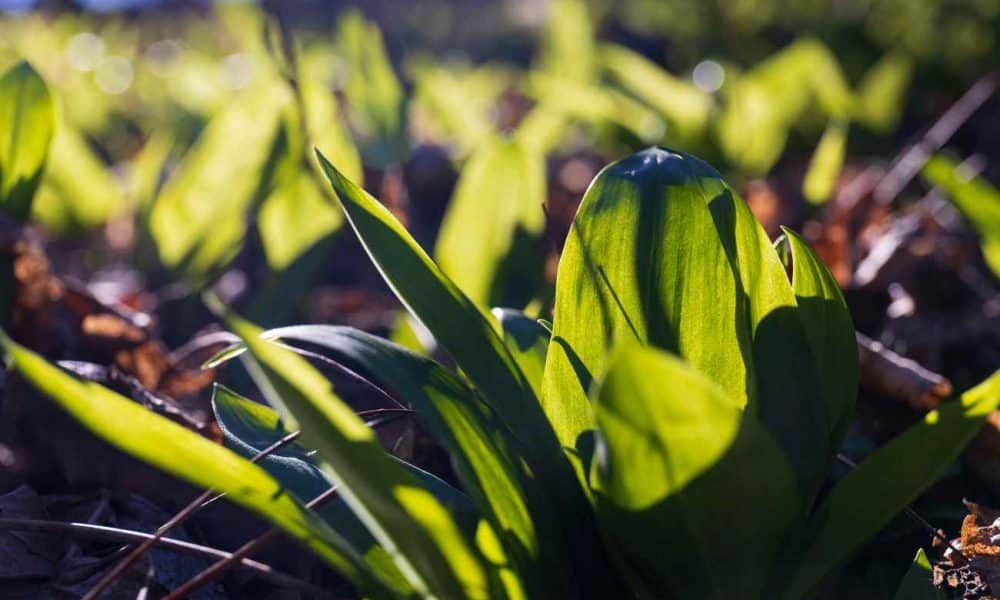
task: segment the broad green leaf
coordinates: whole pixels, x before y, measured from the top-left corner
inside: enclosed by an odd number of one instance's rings
[[[153,133],[146,141],[142,148],[130,163],[128,175],[128,196],[133,205],[145,212],[153,202],[159,189],[163,172],[174,146],[174,141],[165,133]]]
[[[555,570],[566,565],[540,566],[542,546],[549,550],[560,541],[536,532],[536,521],[544,531],[546,523],[539,520],[541,513],[524,487],[530,485],[520,454],[509,432],[477,395],[463,381],[437,363],[385,340],[351,328],[319,325],[302,325],[269,330],[263,336],[294,344],[321,348],[323,353],[391,391],[399,400],[415,409],[433,436],[450,454],[464,488],[490,522],[506,552],[526,580],[524,584],[528,589],[541,590],[543,576],[549,584],[558,582]]]
[[[405,96],[387,53],[381,33],[374,23],[367,22],[359,11],[353,10],[345,13],[339,20],[336,42],[337,48],[347,70],[343,90],[347,103],[346,108],[352,124],[364,142],[363,151],[366,155],[366,162],[382,168],[402,162],[406,154]]]
[[[716,132],[720,146],[727,159],[741,169],[753,175],[765,174],[776,163],[784,149],[789,127],[790,117],[781,108],[784,104],[775,101],[775,93],[764,83],[752,77],[746,76],[729,83],[724,89],[725,107],[716,123]]]
[[[617,593],[615,576],[609,570],[583,490],[527,380],[487,316],[441,271],[384,206],[344,177],[320,154],[320,161],[354,231],[386,281],[410,312],[421,321],[455,360],[483,396],[487,403],[526,451],[525,459],[550,496],[550,501],[560,507],[560,526],[572,556],[579,586],[592,594]]]
[[[798,512],[797,485],[789,464],[771,438],[751,414],[741,411],[740,401],[670,354],[632,344],[618,354],[596,394],[597,448],[591,472],[599,516],[605,533],[637,574],[652,598],[759,598],[786,531]]]
[[[515,131],[514,136],[521,145],[545,156],[558,145],[569,123],[567,117],[561,110],[538,103],[522,120]]]
[[[344,539],[292,497],[267,472],[225,448],[95,383],[78,380],[29,350],[19,345],[3,335],[0,340],[13,367],[39,392],[58,404],[85,427],[109,443],[138,458],[198,486],[226,493],[229,499],[257,513],[281,528],[314,552],[363,591],[379,598],[391,598],[396,596],[365,564]]]
[[[304,358],[261,337],[259,328],[230,314],[227,319],[228,327],[242,338],[253,358],[252,365],[259,367],[273,391],[269,396],[288,428],[301,430],[303,444],[316,450],[318,463],[326,475],[336,482],[342,496],[392,559],[417,594],[446,598],[487,598],[490,592],[484,566],[453,518],[434,496],[384,451],[373,432],[334,392],[329,381]]]
[[[340,229],[343,223],[343,215],[323,195],[308,172],[303,170],[276,186],[261,205],[258,221],[258,228],[269,268],[273,273],[285,270],[311,247]]]
[[[814,399],[819,382],[798,313],[795,297],[782,265],[762,227],[715,170],[693,156],[653,147],[604,168],[587,191],[565,244],[557,278],[552,342],[545,367],[543,404],[563,444],[573,447],[593,426],[588,392],[592,381],[606,372],[612,346],[631,340],[672,351],[723,389],[725,395],[754,413],[773,434],[795,468],[806,499],[815,491],[826,468],[828,430],[825,407]]]
[[[22,222],[27,220],[31,212],[32,199],[41,179],[46,162],[55,124],[53,100],[44,81],[27,62],[20,62],[0,77],[0,208],[14,218]]]
[[[434,253],[438,265],[470,299],[482,308],[498,304],[526,305],[543,281],[543,257],[533,251],[536,239],[544,227],[543,205],[546,198],[546,178],[544,158],[515,141],[496,138],[478,148],[463,168],[450,204],[441,226]]]
[[[859,377],[857,346],[852,318],[840,288],[830,271],[799,236],[789,229],[783,228],[792,256],[792,284],[804,328],[820,383],[819,387],[827,408],[827,421],[830,426],[830,448],[833,452],[838,448],[853,416]]]
[[[284,84],[268,83],[242,94],[212,118],[173,176],[166,184],[151,209],[150,226],[160,259],[164,265],[194,280],[200,280],[226,264],[240,249],[246,227],[246,213],[258,197],[266,191],[276,147],[281,141],[281,112],[291,99]]]
[[[855,94],[853,118],[866,127],[878,133],[887,134],[895,130],[902,115],[905,101],[913,70],[913,60],[901,52],[889,52],[884,55],[864,76]]]
[[[942,189],[956,205],[976,230],[979,236],[982,252],[987,264],[996,276],[1000,277],[1000,192],[982,177],[969,175],[955,162],[941,155],[937,155],[931,158],[923,168],[922,175],[932,184]]]
[[[493,308],[491,312],[500,325],[503,338],[509,350],[535,392],[537,397],[541,397],[544,369],[551,333],[537,321],[516,310],[505,308]]]
[[[99,226],[120,215],[130,207],[119,183],[80,133],[64,122],[60,127],[53,140],[50,160],[43,183],[33,206],[33,216],[53,231],[64,232],[87,229]]]
[[[1000,405],[1000,371],[964,394],[958,400],[948,402],[926,415],[923,420],[872,454],[838,483],[815,512],[806,531],[806,547],[796,553],[799,569],[789,577],[787,570],[782,576],[788,583],[786,598],[799,598],[818,585],[824,576],[849,557],[905,507],[913,501],[943,473],[980,429],[988,415]]]
[[[895,600],[942,600],[946,598],[945,594],[934,585],[932,566],[926,554],[923,549],[919,549],[910,568],[902,580],[895,596]]]
[[[690,140],[704,134],[712,107],[711,97],[690,83],[681,80],[639,54],[621,46],[608,44],[600,47],[599,54],[602,66],[623,88],[658,111],[669,122],[668,135],[680,140]]]
[[[842,170],[846,149],[848,127],[846,122],[838,120],[832,120],[827,127],[816,148],[812,157],[803,182],[803,193],[806,199],[813,205],[821,205],[828,201],[833,191]]]

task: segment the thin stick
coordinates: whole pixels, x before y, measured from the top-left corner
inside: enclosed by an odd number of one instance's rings
[[[210,489],[205,491],[158,528],[152,536],[141,543],[104,575],[92,589],[88,591],[82,600],[96,600],[103,591],[119,576],[123,573],[171,530],[189,518],[193,513],[207,505],[214,500],[212,496],[221,497],[215,490]],[[299,432],[294,432],[285,436],[253,456],[250,461],[256,463],[299,437]]]
[[[927,162],[931,155],[942,147],[956,132],[995,92],[997,85],[997,73],[989,73],[981,78],[962,95],[938,120],[917,143],[911,146],[893,165],[889,172],[883,177],[874,190],[874,200],[881,205],[889,205]]]
[[[180,552],[223,560],[232,557],[232,553],[218,549],[168,537],[155,538],[154,534],[118,528],[84,523],[29,519],[0,518],[0,530],[27,531],[35,531],[67,535],[81,539],[123,541],[129,543],[152,541],[157,546]],[[321,597],[331,597],[328,592],[309,583],[275,570],[267,564],[243,557],[233,560],[234,564],[251,571],[270,582],[285,588],[301,591]]]
[[[249,541],[228,556],[216,562],[166,596],[163,600],[179,600],[187,597],[202,587],[216,580],[235,564],[240,561],[245,560],[248,555],[259,549],[281,534],[281,530],[276,527]],[[333,486],[306,504],[306,508],[315,509],[337,496],[337,487]]]

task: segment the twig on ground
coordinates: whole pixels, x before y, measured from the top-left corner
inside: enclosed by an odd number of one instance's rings
[[[150,541],[155,545],[180,552],[224,560],[230,558],[233,554],[222,550],[173,538],[163,537],[156,538],[153,534],[118,528],[84,523],[29,519],[0,518],[0,530],[23,531],[34,531],[66,535],[81,539],[121,541],[131,543]],[[318,597],[330,597],[329,593],[307,582],[275,570],[266,564],[246,558],[238,558],[231,563],[254,572],[264,579],[278,586],[308,593]]]
[[[921,412],[926,412],[935,408],[952,393],[952,383],[942,376],[926,369],[914,361],[901,356],[875,341],[860,333],[856,333],[859,361],[861,385],[881,394],[901,399],[914,409]]]

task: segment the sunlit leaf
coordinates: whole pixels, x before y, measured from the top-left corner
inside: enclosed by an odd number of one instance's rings
[[[946,598],[945,594],[934,585],[932,566],[924,550],[918,550],[911,566],[903,578],[895,596],[895,600],[942,600]]]
[[[345,12],[338,23],[337,48],[347,70],[343,84],[343,91],[347,101],[346,109],[356,130],[361,133],[366,162],[383,168],[401,162],[406,154],[405,99],[402,88],[389,59],[381,33],[375,24],[367,22],[359,11]]]
[[[440,231],[435,248],[435,257],[442,270],[478,305],[483,308],[498,304],[523,306],[531,299],[542,280],[543,257],[533,251],[535,240],[544,227],[543,204],[546,198],[546,181],[545,162],[542,156],[525,148],[516,141],[497,138],[486,143],[476,150],[463,169]]]
[[[806,547],[796,555],[798,570],[791,578],[785,598],[797,598],[810,591],[837,565],[848,558],[939,477],[944,472],[983,425],[988,415],[1000,406],[1000,371],[962,395],[960,399],[943,404],[940,408],[925,415],[924,419],[871,455],[837,484],[816,511],[807,530]]]
[[[603,68],[625,89],[658,111],[669,122],[667,134],[681,140],[690,140],[704,133],[712,106],[711,98],[692,84],[681,80],[641,55],[621,46],[609,44],[600,48],[600,58]]]
[[[808,201],[815,205],[823,204],[830,198],[841,172],[846,151],[847,135],[847,123],[835,120],[830,122],[820,140],[812,157],[803,182],[803,194]]]
[[[227,493],[228,498],[268,519],[305,545],[361,589],[379,598],[396,597],[350,547],[346,541],[291,496],[283,492],[282,486],[262,469],[221,446],[95,383],[78,380],[29,350],[4,337],[0,339],[15,369],[38,391],[59,405],[85,427],[109,443],[142,460],[199,486]]]
[[[852,319],[844,297],[837,282],[829,270],[798,235],[789,229],[783,229],[791,251],[792,259],[792,283],[800,315],[820,382],[820,392],[827,407],[827,421],[830,427],[830,450],[837,450],[853,416],[853,409],[856,398],[859,375],[856,338]]]
[[[538,397],[541,397],[544,369],[551,333],[536,320],[529,317],[519,311],[506,308],[493,308],[491,312],[500,324],[502,335],[505,343]]]
[[[592,381],[606,372],[612,346],[631,340],[669,350],[721,387],[727,397],[752,411],[771,432],[793,465],[806,498],[815,492],[826,469],[828,428],[826,409],[814,400],[818,381],[791,285],[767,235],[746,206],[712,167],[692,156],[653,147],[606,167],[591,185],[582,202],[565,245],[557,275],[552,342],[546,362],[543,393],[545,409],[564,445],[575,447],[593,426],[588,392]]]
[[[0,77],[0,209],[19,221],[26,221],[31,211],[32,199],[41,179],[47,158],[55,120],[53,102],[45,82],[27,62],[20,62]]]
[[[751,414],[744,414],[737,398],[727,397],[722,389],[672,355],[633,344],[616,357],[596,395],[597,451],[591,474],[596,489],[597,509],[607,538],[613,541],[648,590],[648,597],[709,598],[762,597],[770,566],[799,507],[795,479],[789,465],[769,435]]]
[[[556,77],[565,79],[578,83],[591,83],[597,78],[597,61],[594,40],[594,27],[586,0],[554,0],[546,5],[548,10],[546,24],[543,34],[541,55],[539,61],[539,68]]]
[[[332,234],[342,226],[343,220],[341,212],[326,199],[318,188],[314,179],[308,172],[302,171],[287,181],[276,186],[261,205],[258,221],[258,226],[268,266],[274,273],[287,268],[307,250],[316,243]]]
[[[329,381],[304,358],[261,337],[259,328],[233,315],[228,315],[228,327],[240,336],[274,392],[269,398],[287,426],[302,431],[302,444],[316,449],[318,465],[336,483],[344,499],[390,556],[417,594],[441,597],[487,598],[489,585],[484,566],[453,518],[439,501],[381,447],[374,433],[334,392]]]
[[[913,69],[913,60],[899,52],[889,52],[870,68],[863,78],[856,92],[853,115],[854,119],[870,129],[883,134],[889,133],[896,128],[902,115]]]
[[[996,276],[1000,277],[1000,192],[982,177],[972,175],[966,172],[955,162],[941,155],[937,155],[931,158],[922,170],[922,174],[929,182],[943,190],[973,226],[979,235],[982,252],[987,264]]]

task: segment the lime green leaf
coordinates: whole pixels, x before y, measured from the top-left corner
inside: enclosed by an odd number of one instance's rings
[[[277,273],[287,268],[312,246],[339,230],[343,223],[342,213],[325,198],[308,172],[302,171],[275,187],[261,205],[258,221],[258,227],[269,269]]]
[[[847,135],[847,125],[845,121],[832,120],[821,138],[811,159],[803,184],[803,194],[808,201],[815,205],[823,204],[828,201],[833,191],[842,169],[846,151]]]
[[[160,186],[163,171],[174,145],[173,141],[166,133],[154,133],[147,140],[144,145],[131,162],[128,175],[128,195],[132,203],[142,211],[148,211],[156,196]]]
[[[266,518],[308,547],[362,590],[381,598],[395,597],[338,534],[284,491],[279,483],[259,467],[201,436],[95,383],[78,380],[3,335],[0,339],[15,369],[37,390],[58,404],[85,427],[109,443],[138,458],[198,486],[226,493],[228,498]]]
[[[541,390],[545,364],[551,333],[535,319],[530,318],[520,311],[506,308],[494,308],[491,312],[500,324],[503,337],[505,343],[538,397],[541,397]]]
[[[946,403],[939,409],[928,413],[923,420],[875,452],[839,482],[819,507],[810,522],[798,572],[791,576],[786,598],[798,598],[810,591],[835,567],[859,548],[937,479],[959,455],[961,451],[979,430],[987,417],[1000,403],[1000,371],[978,386],[964,393],[959,400]]]
[[[895,596],[895,600],[942,600],[946,598],[945,594],[934,585],[932,566],[926,554],[923,549],[919,549],[910,568],[902,580]]]
[[[366,155],[366,162],[382,168],[402,162],[406,154],[405,98],[402,87],[394,71],[385,48],[382,36],[377,26],[366,21],[359,11],[353,10],[344,14],[338,24],[337,47],[347,69],[343,90],[350,120],[365,142],[363,149]]]
[[[722,388],[726,396],[755,413],[776,438],[794,466],[807,497],[814,492],[826,468],[828,431],[824,406],[813,401],[818,383],[794,295],[782,265],[763,228],[713,168],[693,156],[653,147],[606,167],[591,185],[578,211],[561,257],[556,285],[553,334],[545,368],[543,402],[563,445],[572,445],[592,427],[591,407],[587,394],[590,383],[607,369],[611,345],[630,340],[671,350]]]
[[[901,52],[889,52],[882,57],[864,76],[856,93],[854,107],[853,118],[860,123],[878,133],[886,134],[895,130],[902,115],[906,96],[913,70],[913,60]]]
[[[680,140],[690,140],[702,135],[706,127],[712,106],[711,97],[690,83],[681,80],[639,54],[621,46],[609,44],[600,48],[600,58],[603,68],[626,90],[658,111],[669,122],[668,134]]]
[[[318,461],[325,474],[338,484],[342,496],[393,560],[417,594],[448,598],[486,598],[489,593],[487,576],[482,563],[452,517],[436,498],[384,451],[373,432],[334,392],[329,381],[302,357],[260,337],[261,329],[231,314],[226,323],[243,341],[274,391],[269,397],[289,428],[301,430],[303,444],[316,449]]]
[[[0,207],[15,219],[23,222],[30,216],[32,199],[41,179],[54,129],[54,113],[53,102],[45,82],[27,62],[20,62],[0,77]]]
[[[827,421],[831,427],[830,440],[831,451],[837,449],[852,418],[859,377],[857,350],[853,321],[840,288],[830,271],[799,236],[789,229],[783,228],[792,256],[792,283],[803,324],[820,382],[820,390],[827,407]]]
[[[982,177],[969,175],[953,161],[940,154],[931,158],[923,169],[922,174],[930,183],[942,189],[958,207],[963,214],[971,223],[978,233],[984,258],[994,274],[1000,277],[1000,192]]]
[[[543,36],[539,68],[554,76],[580,83],[590,83],[595,81],[597,76],[596,52],[594,43],[595,31],[587,5],[584,0],[554,0],[547,5],[548,11],[545,30]]]
[[[481,146],[471,157],[463,169],[441,227],[434,253],[440,267],[472,301],[482,308],[497,304],[527,304],[543,279],[543,258],[533,251],[534,243],[544,226],[543,204],[546,198],[545,158],[514,141],[497,138]]]
[[[247,91],[214,116],[152,206],[150,217],[150,228],[161,260],[167,267],[196,280],[209,275],[227,263],[240,249],[245,231],[246,213],[267,186],[271,161],[279,138],[281,110],[291,100],[284,85],[268,84],[260,88]]]
[[[300,83],[310,141],[334,162],[342,167],[346,176],[354,180],[361,180],[363,173],[360,154],[341,118],[335,97],[332,92],[306,80]],[[310,155],[310,160],[316,160]]]
[[[78,132],[66,123],[62,123],[52,142],[51,159],[33,208],[33,216],[54,231],[59,233],[92,228],[101,225],[123,213],[129,206],[122,189],[107,167]]]
[[[434,129],[440,142],[455,145],[458,156],[465,156],[496,135],[492,112],[498,97],[510,83],[510,75],[504,69],[487,66],[481,67],[444,68],[434,65],[418,68],[415,101]],[[331,161],[338,164],[334,156]]]
[[[726,396],[722,389],[672,355],[632,345],[616,357],[596,395],[597,448],[591,474],[597,500],[597,508],[606,536],[612,541],[649,591],[649,597],[706,598],[760,597],[786,531],[799,510],[795,480],[790,467],[771,438],[751,414],[744,414],[737,398]]]

